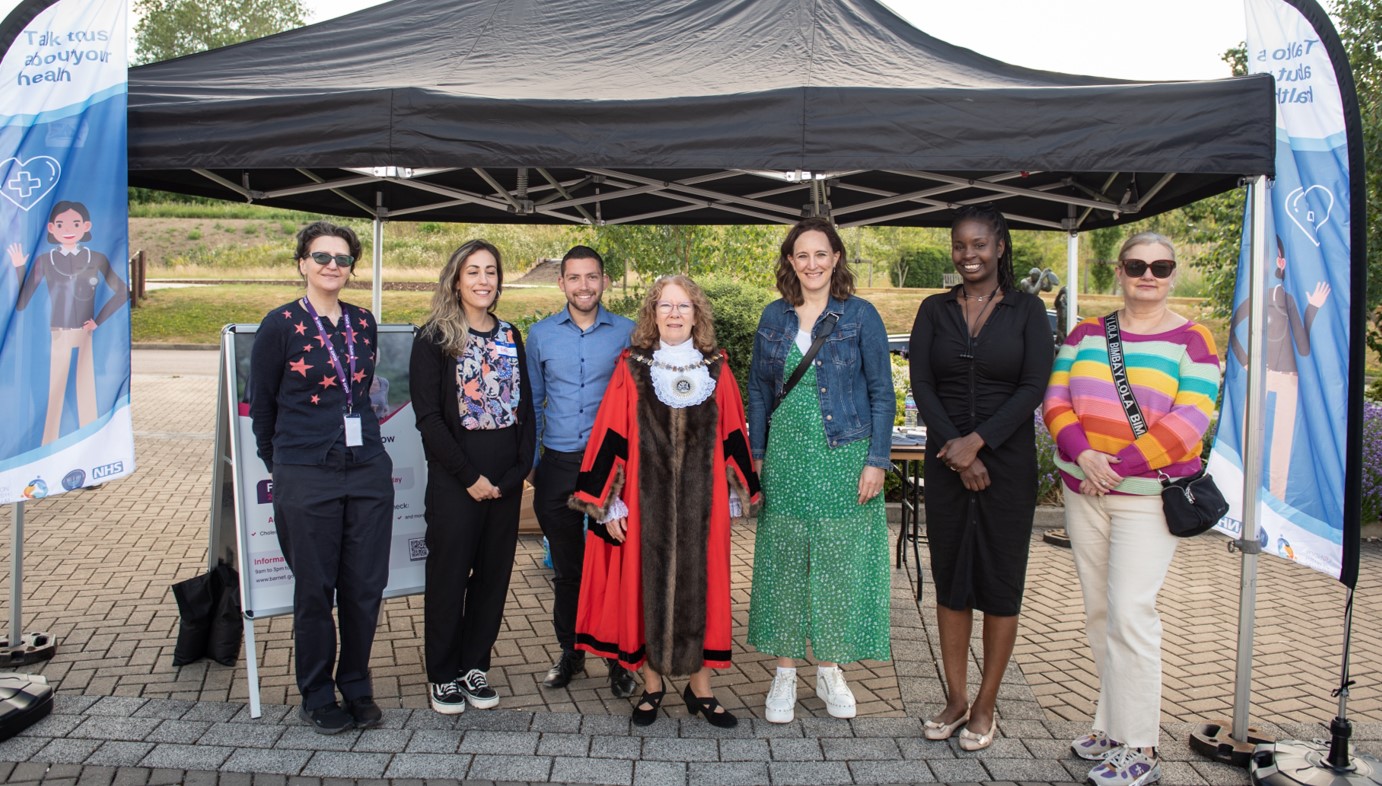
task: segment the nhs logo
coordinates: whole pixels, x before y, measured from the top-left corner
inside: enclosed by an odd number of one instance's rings
[[[122,473],[124,472],[124,468],[123,461],[118,461],[96,467],[91,470],[91,476],[93,480],[98,480]]]

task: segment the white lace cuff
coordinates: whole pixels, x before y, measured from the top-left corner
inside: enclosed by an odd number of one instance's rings
[[[601,524],[606,524],[611,521],[628,516],[629,510],[621,497],[615,496],[611,501],[609,506],[603,517],[599,520]]]

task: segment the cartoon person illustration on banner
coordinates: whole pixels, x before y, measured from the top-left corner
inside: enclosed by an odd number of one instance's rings
[[[1299,383],[1297,356],[1306,357],[1311,351],[1309,335],[1314,319],[1327,300],[1331,290],[1329,284],[1321,280],[1307,296],[1307,307],[1302,315],[1295,298],[1283,287],[1287,262],[1281,237],[1276,237],[1278,252],[1274,276],[1280,281],[1269,290],[1266,305],[1266,388],[1268,395],[1275,395],[1270,434],[1267,449],[1269,457],[1268,486],[1270,493],[1279,500],[1286,501],[1290,457],[1293,447]],[[1234,313],[1230,330],[1230,343],[1233,354],[1240,364],[1247,365],[1247,352],[1236,331],[1239,324],[1247,318],[1247,309],[1241,304]]]
[[[21,243],[13,243],[6,250],[21,284],[16,310],[24,310],[46,280],[51,304],[51,333],[48,400],[42,444],[46,445],[59,438],[68,382],[72,364],[72,351],[76,350],[76,400],[79,427],[84,427],[97,420],[97,407],[92,333],[128,302],[128,289],[105,255],[82,244],[92,241],[92,223],[89,210],[80,202],[58,201],[50,211],[46,240],[59,248],[38,255],[27,279],[24,274],[28,260]],[[103,279],[112,293],[97,313],[96,308],[99,285]]]

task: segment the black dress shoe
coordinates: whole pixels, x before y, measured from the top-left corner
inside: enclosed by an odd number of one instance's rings
[[[373,728],[382,722],[382,711],[371,697],[368,696],[346,701],[346,710],[352,718],[356,728],[363,729]]]
[[[714,697],[704,698],[695,695],[688,683],[683,695],[689,714],[695,716],[699,711],[712,726],[723,728],[734,728],[737,724],[737,718],[722,707]]]
[[[632,710],[631,719],[633,725],[642,727],[651,725],[658,717],[660,705],[665,695],[667,684],[664,677],[664,690],[649,693],[645,691],[639,701]],[[642,706],[648,705],[647,710]]]
[[[618,660],[608,659],[609,679],[610,688],[613,695],[618,698],[627,698],[632,696],[637,686],[633,673],[619,664]]]
[[[585,673],[585,653],[565,649],[558,661],[549,669],[543,682],[544,687],[556,689],[566,687],[576,673]]]

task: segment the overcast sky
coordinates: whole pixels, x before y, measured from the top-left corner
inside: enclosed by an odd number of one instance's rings
[[[930,35],[1012,64],[1047,70],[1132,79],[1211,79],[1230,75],[1219,55],[1245,38],[1244,0],[1157,0],[1148,3],[1125,0],[882,0],[887,6]],[[317,22],[379,4],[380,0],[306,0],[311,12],[308,22]]]

